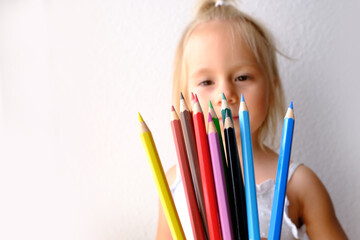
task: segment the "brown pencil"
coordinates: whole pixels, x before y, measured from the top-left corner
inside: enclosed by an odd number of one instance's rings
[[[172,131],[176,149],[178,160],[184,188],[186,200],[192,228],[194,239],[201,240],[205,240],[205,233],[197,202],[191,176],[189,164],[181,125],[179,118],[173,106],[172,107],[170,116]]]
[[[181,92],[180,107],[180,115],[182,126],[187,153],[188,158],[192,177],[193,184],[201,215],[203,221],[206,234],[208,234],[208,228],[206,216],[204,200],[202,184],[200,170],[198,157],[197,153],[195,137],[192,118],[192,115],[187,106],[184,98]]]

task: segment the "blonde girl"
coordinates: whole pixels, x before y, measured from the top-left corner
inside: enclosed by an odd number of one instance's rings
[[[283,92],[277,66],[276,55],[277,51],[271,37],[264,27],[252,18],[236,8],[232,2],[204,0],[200,4],[196,17],[185,30],[180,41],[176,52],[173,81],[173,102],[179,112],[180,91],[183,93],[189,106],[191,92],[196,93],[203,108],[204,113],[207,114],[208,100],[212,101],[217,116],[221,117],[221,95],[224,93],[232,111],[239,153],[241,148],[238,112],[241,93],[245,97],[250,116],[255,175],[257,194],[261,237],[266,239],[268,233],[278,158],[278,154],[270,148],[278,126],[279,120],[285,113]],[[347,239],[345,234],[336,217],[331,200],[324,186],[315,173],[305,166],[292,161],[289,168],[289,177],[286,195],[283,224],[281,239],[299,239],[306,233],[310,239]],[[193,239],[181,177],[176,164],[167,173],[168,180],[187,239]],[[157,232],[157,239],[167,239],[171,238],[164,214],[161,207]]]

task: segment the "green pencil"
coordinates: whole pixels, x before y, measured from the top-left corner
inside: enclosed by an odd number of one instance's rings
[[[223,92],[222,97],[221,112],[222,116],[223,124],[225,123],[226,113],[227,111],[229,114],[229,116],[232,122],[233,125],[233,118],[231,113],[231,109],[230,109],[226,98]]]

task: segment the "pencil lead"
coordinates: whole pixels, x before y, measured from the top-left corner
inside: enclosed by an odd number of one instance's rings
[[[140,113],[138,111],[138,116],[139,122],[144,122],[144,121]]]
[[[241,102],[245,102],[243,94],[241,94]]]
[[[291,100],[289,108],[293,109],[293,102]]]
[[[194,95],[192,91],[191,94],[191,101],[194,101]]]
[[[225,100],[226,100],[226,98],[223,92],[222,95],[222,99]]]
[[[213,106],[210,99],[209,101],[209,107],[213,109]]]
[[[183,100],[184,100],[184,98],[182,92],[180,92],[180,99]]]
[[[229,112],[230,111],[225,111],[225,119],[229,117],[230,117]]]
[[[209,112],[208,118],[208,122],[212,122],[213,121],[211,113]]]
[[[197,94],[193,95],[195,96],[195,100],[194,101],[195,103],[199,101],[198,100]]]
[[[175,109],[173,105],[172,104],[171,111],[175,111]]]

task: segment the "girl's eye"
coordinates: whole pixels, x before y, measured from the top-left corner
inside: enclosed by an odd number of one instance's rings
[[[246,75],[241,75],[237,77],[236,76],[235,81],[244,81],[249,79],[250,77]]]
[[[201,86],[208,86],[213,84],[213,82],[209,80],[204,80],[206,81],[202,81],[198,84]]]

